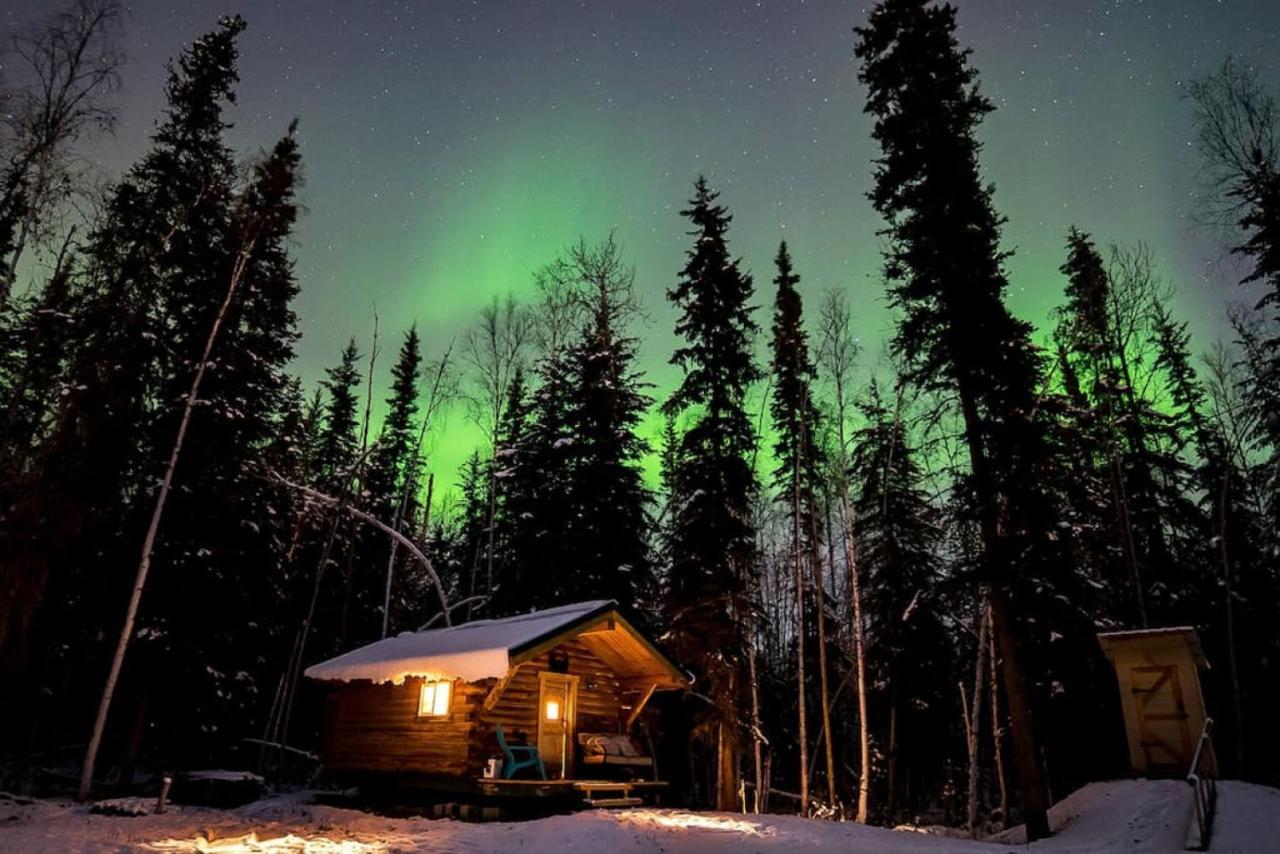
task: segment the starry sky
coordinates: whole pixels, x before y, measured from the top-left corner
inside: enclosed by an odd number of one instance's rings
[[[688,242],[679,213],[696,175],[705,172],[735,216],[730,245],[757,277],[758,303],[767,308],[777,241],[787,239],[811,306],[827,287],[847,290],[871,371],[892,324],[879,277],[878,220],[866,198],[874,150],[852,53],[852,28],[865,20],[868,3],[612,0],[608,2],[303,0],[136,0],[131,7],[120,128],[94,151],[107,174],[118,173],[137,157],[162,107],[163,61],[230,11],[247,18],[232,143],[246,154],[268,145],[298,116],[306,168],[305,218],[296,231],[301,326],[297,371],[313,383],[353,333],[367,343],[375,308],[382,321],[385,371],[401,331],[416,319],[430,355],[462,332],[492,295],[531,293],[531,273],[580,236],[597,240],[613,230],[633,263],[648,319],[638,327],[643,365],[661,393],[672,386],[673,312],[664,299]],[[1059,268],[1066,229],[1077,224],[1103,242],[1148,242],[1177,295],[1176,306],[1203,348],[1223,333],[1226,303],[1242,295],[1220,237],[1197,223],[1197,162],[1183,86],[1233,53],[1280,87],[1280,0],[959,0],[960,39],[972,48],[985,92],[999,108],[983,125],[984,171],[1007,218],[1011,308],[1044,329],[1063,288]],[[480,438],[458,410],[434,439],[434,467],[445,480]],[[0,24],[30,19],[41,0],[11,0]]]

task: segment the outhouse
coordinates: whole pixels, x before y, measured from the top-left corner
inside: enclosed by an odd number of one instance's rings
[[[1200,670],[1208,668],[1195,629],[1184,626],[1103,633],[1097,635],[1103,650],[1113,665],[1118,683],[1132,771],[1141,776],[1181,776],[1187,773],[1206,721],[1206,711],[1201,689]]]

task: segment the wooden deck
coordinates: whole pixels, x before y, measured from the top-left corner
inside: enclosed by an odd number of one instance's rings
[[[605,808],[637,806],[660,795],[668,785],[665,781],[616,781],[571,779],[559,780],[501,779],[481,778],[476,780],[477,789],[481,794],[498,798],[549,798],[575,802],[587,808]]]

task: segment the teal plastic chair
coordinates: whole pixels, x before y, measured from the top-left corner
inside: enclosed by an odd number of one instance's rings
[[[536,746],[516,745],[511,745],[506,741],[502,723],[498,723],[496,729],[496,738],[505,758],[502,773],[503,779],[511,779],[520,770],[527,767],[536,767],[541,780],[547,780],[546,772],[538,750]]]

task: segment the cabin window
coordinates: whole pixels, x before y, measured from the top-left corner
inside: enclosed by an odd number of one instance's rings
[[[545,714],[547,721],[557,721],[560,717],[560,705],[558,701],[550,698],[546,703]]]
[[[438,716],[444,716],[448,714],[450,701],[451,683],[446,681],[424,682],[421,687],[417,713],[419,717]]]

